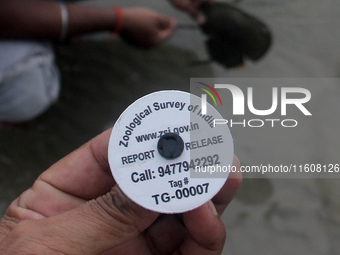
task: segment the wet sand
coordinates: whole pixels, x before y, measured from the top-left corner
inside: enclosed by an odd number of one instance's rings
[[[35,178],[50,165],[102,131],[112,126],[119,115],[130,103],[144,95],[157,90],[166,89],[189,90],[189,77],[293,77],[316,78],[339,77],[340,71],[339,30],[339,4],[329,0],[324,1],[306,0],[293,1],[245,0],[239,4],[244,8],[259,16],[269,24],[274,34],[274,45],[267,57],[259,63],[249,63],[241,70],[226,70],[216,64],[192,65],[198,61],[207,59],[203,44],[204,39],[198,30],[179,30],[167,43],[156,49],[147,51],[138,50],[117,40],[112,42],[88,41],[77,45],[61,46],[57,48],[57,59],[63,78],[63,86],[60,99],[48,112],[25,127],[0,131],[0,213],[4,212],[9,203],[23,191],[31,186]],[[250,179],[245,179],[238,195],[222,217],[227,228],[228,236],[223,254],[247,255],[252,254],[296,254],[323,255],[338,254],[340,250],[340,203],[338,197],[340,190],[340,179]],[[282,149],[278,149],[277,132],[253,133],[238,129],[232,130],[237,154],[243,164],[250,165],[269,160],[278,163],[300,160],[306,163],[339,163],[340,140],[339,133],[340,86],[335,80],[331,86],[314,88],[311,106],[313,117],[308,128],[288,142],[282,141]],[[166,14],[176,16],[181,23],[192,22],[185,15],[170,8],[166,1],[131,1],[129,5],[146,4]],[[99,1],[103,5],[110,5],[110,1]],[[116,1],[124,6],[124,1]]]

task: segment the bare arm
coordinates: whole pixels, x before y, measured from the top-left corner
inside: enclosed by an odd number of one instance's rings
[[[61,9],[58,2],[53,2],[37,0],[2,0],[0,3],[0,37],[5,38],[33,38],[40,39],[44,38],[49,39],[59,39],[62,25],[61,13]],[[113,30],[116,24],[115,13],[113,9],[108,9],[89,7],[73,4],[67,4],[66,6],[69,14],[68,33],[70,37],[86,33],[97,31]]]

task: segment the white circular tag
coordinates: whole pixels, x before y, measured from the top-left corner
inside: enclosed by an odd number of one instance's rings
[[[108,158],[113,177],[123,192],[132,200],[144,208],[162,213],[182,213],[196,208],[213,198],[224,184],[230,171],[224,171],[222,175],[214,176],[218,169],[225,169],[231,166],[233,161],[233,144],[231,135],[227,125],[213,125],[213,119],[223,119],[215,108],[208,104],[206,116],[201,114],[201,99],[187,92],[177,91],[160,91],[142,97],[127,108],[121,115],[113,127],[109,143]]]

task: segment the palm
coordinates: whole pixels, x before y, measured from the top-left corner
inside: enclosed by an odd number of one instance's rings
[[[66,213],[71,213],[75,209],[91,200],[99,198],[110,191],[116,184],[110,173],[107,157],[107,145],[109,138],[110,130],[108,130],[52,166],[40,176],[31,189],[23,193],[18,199],[13,202],[7,211],[4,218],[15,218],[13,228],[19,222],[26,219],[35,220],[60,216]],[[180,215],[161,215],[144,231],[127,242],[105,253],[105,255],[116,254],[179,254],[175,251],[180,249],[182,254],[199,246],[206,247],[205,234],[215,239],[216,228],[220,228],[223,234],[224,228],[223,224],[218,224],[206,215],[207,210],[197,209]],[[240,179],[229,179],[217,195],[212,200],[219,214],[222,213],[235,194],[240,184]],[[7,233],[0,230],[0,242]],[[10,227],[7,232],[11,231]]]

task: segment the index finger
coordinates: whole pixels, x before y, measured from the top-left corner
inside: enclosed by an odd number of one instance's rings
[[[96,198],[110,191],[110,189],[116,184],[112,176],[108,162],[108,145],[111,129],[109,129],[91,140],[76,150],[53,165],[37,179],[41,180],[49,184],[55,188],[67,194],[88,200]],[[216,196],[212,200],[219,214],[221,215],[236,193],[242,181],[242,175],[239,173],[234,173],[232,172],[225,184]],[[233,164],[239,169],[239,161],[235,156]]]

